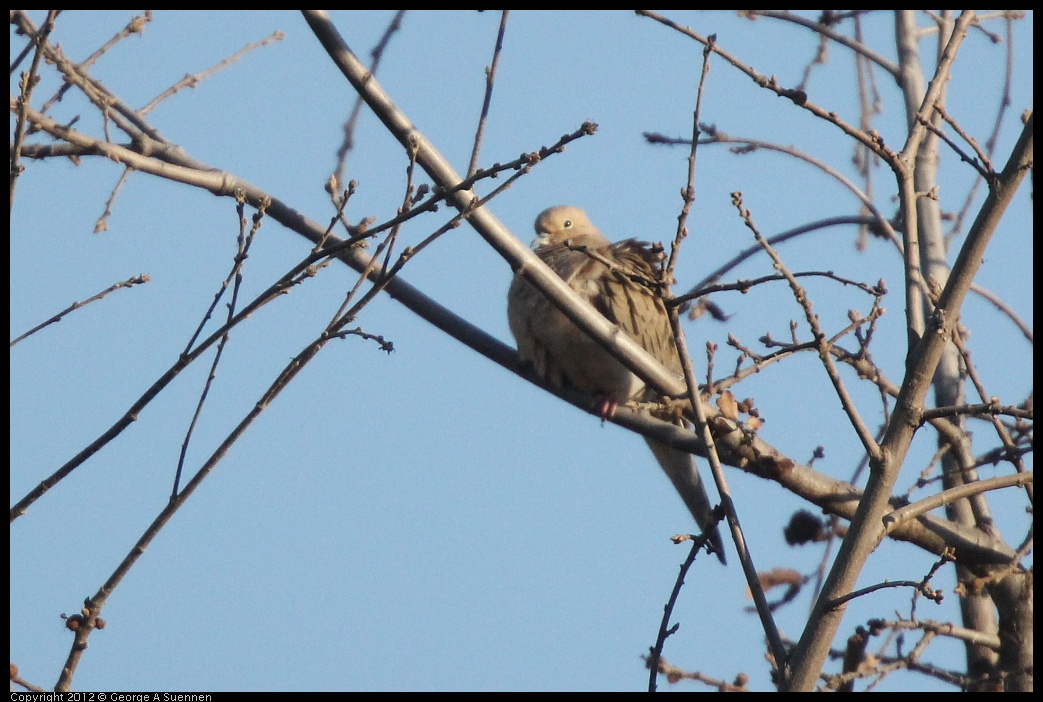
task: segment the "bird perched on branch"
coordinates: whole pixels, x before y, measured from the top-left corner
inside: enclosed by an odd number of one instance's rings
[[[537,235],[534,244],[536,254],[580,296],[642,346],[665,367],[680,376],[682,368],[666,308],[661,297],[654,291],[661,254],[652,250],[649,244],[632,239],[611,243],[590,221],[582,208],[556,205],[539,213],[534,224]],[[516,274],[508,293],[508,322],[522,358],[532,363],[537,374],[554,387],[571,387],[594,396],[601,417],[610,417],[616,406],[633,400],[645,402],[660,401],[661,397],[594,340],[587,336],[539,291]],[[713,510],[692,456],[651,439],[645,440],[702,530],[713,524]],[[721,535],[715,524],[709,539],[722,564],[725,560]]]

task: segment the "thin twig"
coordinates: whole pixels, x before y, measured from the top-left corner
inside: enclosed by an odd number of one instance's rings
[[[710,58],[715,37],[710,35],[710,44],[703,49],[701,69],[696,92],[696,98],[692,122],[692,132],[687,160],[687,177],[685,186],[681,191],[683,205],[678,217],[678,223],[674,239],[666,265],[661,269],[662,280],[668,284],[674,279],[674,270],[679,256],[681,243],[688,235],[687,221],[695,198],[695,177],[700,129],[700,115],[707,76],[710,70]]]
[[[972,382],[981,400],[987,404],[989,409],[984,412],[988,417],[1002,445],[1007,451],[1007,458],[1018,471],[1023,473],[1026,469],[1024,463],[1020,458],[1010,434],[998,417],[997,413],[1004,413],[1024,419],[1031,419],[1033,415],[1031,410],[1026,410],[1022,408],[1005,408],[997,407],[996,399],[986,393],[984,385],[970,356],[970,352],[963,339],[962,328],[954,330],[952,337],[954,344],[961,355],[968,376]],[[1031,486],[1028,493],[1031,499],[1032,493]]]
[[[248,233],[244,232],[246,221],[244,213],[245,207],[245,198],[241,197],[238,202],[236,211],[238,215],[240,229],[237,241],[237,250],[231,271],[222,283],[210,309],[204,314],[204,319],[185,352],[189,351],[193,342],[228,287],[230,283],[234,283],[230,302],[227,306],[226,323],[234,318],[242,281],[242,269],[252,244],[261,225],[268,203],[263,203],[253,218],[253,223]],[[182,443],[171,493],[171,500],[177,497],[180,481],[191,438],[216,375],[229,336],[227,332],[220,339],[208,374]]]
[[[479,156],[489,110],[497,70],[503,46],[504,37],[510,10],[502,10],[498,32],[491,64],[486,69],[486,86],[479,120],[469,165],[467,171],[467,176],[473,175],[478,166]]]
[[[971,282],[979,269],[987,247],[1015,193],[1030,169],[1033,157],[1033,119],[1030,115],[1001,173],[984,204],[958,255],[943,289],[926,333],[913,345],[907,358],[906,378],[881,445],[884,450],[880,459],[874,462],[861,500],[852,519],[851,525],[805,628],[791,656],[792,676],[781,687],[785,690],[811,690],[828,653],[828,642],[832,641],[840,625],[842,613],[832,608],[832,600],[851,591],[857,576],[879,542],[880,532],[879,518],[884,514],[901,466],[907,456],[918,424],[916,418],[920,412],[951,331],[955,324]]]
[[[818,354],[851,423],[870,457],[879,458],[880,446],[864,423],[833,362],[828,341],[818,322],[818,316],[813,312],[811,303],[802,287],[798,284],[795,277],[783,263],[776,251],[768,244],[752,221],[751,213],[743,207],[741,193],[735,192],[733,196],[733,203],[738,210],[744,222],[774,263],[774,267],[786,277],[795,299],[804,311],[806,319],[818,346]]]
[[[1005,12],[1004,16],[1006,23],[1006,51],[1003,86],[992,130],[985,144],[985,153],[991,158],[995,151],[1001,129],[1004,123],[1004,116],[1012,103],[1011,94],[1011,88],[1013,81],[1014,66],[1013,23],[1016,18],[1013,12]],[[977,192],[984,179],[978,177],[968,190],[964,200],[964,204],[954,218],[953,225],[946,237],[947,248],[954,237],[963,230],[963,225],[971,208],[977,201]]]
[[[16,121],[10,154],[10,187],[9,192],[10,212],[13,212],[17,180],[24,169],[20,161],[22,147],[26,133],[27,114],[33,90],[40,79],[38,72],[48,37],[54,28],[55,20],[60,10],[49,10],[47,17],[41,29],[33,34],[31,43],[35,48],[29,71],[22,73],[19,83],[19,94],[15,101],[17,102]]]
[[[833,30],[832,27],[836,22],[829,24],[819,21],[809,19],[786,10],[743,10],[740,14],[752,17],[766,17],[786,21],[812,30],[822,36],[842,45],[875,64],[892,75],[897,74],[898,68],[897,64],[879,53],[875,52],[862,42],[850,38]]]
[[[757,139],[734,137],[710,125],[704,125],[700,127],[707,135],[705,144],[728,143],[741,145],[741,149],[733,150],[733,153],[745,154],[760,150],[772,151],[790,156],[809,164],[827,174],[841,184],[858,199],[864,209],[873,215],[873,231],[889,239],[901,250],[900,240],[891,223],[877,208],[870,197],[840,171],[821,160],[793,147]],[[646,131],[643,135],[648,143],[670,145],[675,144],[686,145],[689,139],[675,139]]]
[[[960,416],[993,417],[1004,415],[1030,420],[1034,418],[1034,410],[1016,406],[1002,406],[992,398],[983,403],[933,407],[925,409],[921,414],[921,420],[925,422],[938,417],[956,417]]]
[[[920,618],[916,620],[870,620],[869,625],[875,629],[916,630],[929,631],[938,635],[985,646],[998,651],[1001,643],[998,635],[958,626],[951,623]]]
[[[669,626],[670,620],[686,576],[699,552],[705,547],[716,525],[708,525],[701,536],[673,537],[674,543],[680,543],[686,540],[692,540],[692,546],[685,560],[679,568],[679,572],[665,606],[663,616],[661,620],[655,644],[650,648],[650,653],[647,661],[650,672],[648,687],[648,692],[655,692],[657,685],[657,677],[660,671],[660,662],[666,639],[676,632],[679,625]]]
[[[146,25],[152,21],[153,15],[151,10],[146,10],[141,15],[133,16],[124,27],[83,61],[77,64],[77,71],[84,72],[117,44],[124,39],[136,34],[143,34]],[[46,114],[75,84],[66,80],[52,97],[41,107],[40,112]]]
[[[739,279],[733,283],[709,285],[702,287],[693,288],[693,291],[671,299],[667,301],[667,305],[681,307],[689,301],[708,294],[725,291],[735,291],[746,293],[753,288],[770,282],[787,281],[786,275],[780,274],[773,274],[751,279]],[[845,278],[829,271],[803,271],[792,274],[795,278],[808,277],[822,277],[836,281],[846,286],[852,286],[870,295],[878,296],[886,292],[877,286],[871,286],[863,282]]]
[[[1015,325],[1030,344],[1034,342],[1034,335],[1030,326],[1016,314],[1012,308],[1008,305],[996,294],[976,283],[972,283],[971,287],[971,291],[977,294],[989,302],[994,306]]]
[[[361,96],[357,96],[350,115],[343,127],[344,138],[336,154],[337,165],[331,177],[332,186],[328,189],[331,194],[339,190],[343,181],[347,155],[354,146],[354,136],[361,110],[364,103]],[[370,74],[375,76],[384,52],[392,36],[400,29],[406,10],[398,10],[389,23],[381,38],[371,52]]]
[[[888,513],[882,518],[886,532],[890,533],[904,522],[917,517],[939,507],[954,501],[993,490],[1016,486],[1027,485],[1033,483],[1033,471],[994,477],[960,485],[929,496],[916,502]]]
[[[862,216],[838,216],[815,221],[783,232],[767,238],[768,243],[774,247],[796,237],[809,232],[828,227],[844,225],[872,225],[875,219]],[[726,273],[754,255],[764,250],[758,245],[754,244],[741,252],[711,272],[693,286],[687,294],[674,299],[681,299],[710,285],[721,279]]]
[[[839,598],[831,603],[834,608],[838,608],[855,598],[864,596],[884,589],[906,587],[914,588],[917,592],[924,593],[924,584],[920,581],[898,580],[879,583],[851,592],[846,595]],[[931,589],[926,590],[933,595],[935,591]]]
[[[121,174],[117,182],[106,201],[105,207],[102,214],[95,223],[93,233],[97,234],[108,230],[108,219],[112,212],[113,205],[118,194],[129,180],[130,175],[134,169],[128,165]]]
[[[370,302],[394,280],[394,275],[385,274],[379,277],[361,299],[328,326],[286,365],[256,403],[180,492],[173,495],[166,506],[153,521],[95,595],[85,600],[83,621],[77,630],[73,645],[56,687],[57,690],[68,690],[90,634],[97,626],[98,619],[110,595],[140,558],[157,535],[250,426],[304,368],[331,340],[351,335],[378,340],[383,350],[390,351],[392,347],[381,337],[365,333],[360,330],[342,330],[345,325],[356,318],[360,310]],[[375,268],[380,253],[379,250],[359,277],[365,280]],[[390,242],[398,229],[392,229],[384,243]],[[467,213],[458,213],[454,218],[454,223],[463,219]],[[484,200],[475,205],[484,206]]]
[[[933,134],[941,139],[959,156],[962,161],[967,163],[978,172],[981,177],[986,180],[993,178],[995,174],[991,170],[988,161],[980,151],[975,143],[971,142],[972,146],[979,151],[980,158],[971,157],[967,154],[943,131],[928,120],[920,118],[923,126]],[[941,106],[936,106],[936,110],[947,122],[950,118]],[[966,139],[968,138],[953,122],[949,123]]]
[[[282,40],[285,36],[284,32],[277,30],[270,36],[264,39],[245,46],[234,54],[202,72],[194,74],[186,74],[184,78],[154,98],[138,111],[140,115],[145,116],[161,102],[187,87],[194,88],[202,81],[229,66],[250,52],[274,42]]]
[[[89,298],[74,303],[65,309],[9,342],[11,347],[31,335],[52,324],[59,322],[68,314],[84,306],[101,299],[115,290],[149,282],[150,278],[145,273],[117,283],[111,286]]]
[[[721,499],[721,503],[760,621],[768,642],[769,651],[779,674],[784,676],[787,663],[786,651],[774,620],[744,536],[741,525],[721,463],[717,450],[715,438],[708,422],[706,410],[700,396],[690,358],[684,333],[678,315],[678,311],[676,307],[668,309],[672,329],[683,372],[691,414],[694,418],[697,432],[705,446],[706,457]]]
[[[182,354],[128,409],[117,421],[53,473],[31,490],[10,509],[11,522],[24,514],[29,507],[74,470],[120,434],[137,419],[141,411],[183,370],[193,362],[212,345],[217,342],[233,327],[248,318],[259,308],[279,297],[311,275],[311,255],[303,263],[299,264],[258,296],[232,319],[204,340],[190,352]]]
[[[782,87],[774,76],[769,78],[743,63],[722,48],[715,42],[712,48],[713,52],[720,56],[737,69],[749,77],[759,87],[772,91],[777,95],[791,100],[795,105],[836,126],[846,135],[863,144],[889,164],[897,162],[898,156],[895,152],[885,145],[879,135],[874,132],[866,132],[849,124],[840,118],[838,114],[824,109],[809,101],[806,92]],[[637,14],[651,18],[691,38],[704,46],[711,46],[709,39],[700,35],[689,28],[680,25],[655,12],[647,10],[636,10]]]

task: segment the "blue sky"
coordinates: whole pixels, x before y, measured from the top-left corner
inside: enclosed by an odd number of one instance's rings
[[[112,595],[76,676],[78,690],[643,690],[648,682],[643,662],[686,548],[667,539],[694,526],[640,438],[576,410],[445,336],[384,296],[364,310],[357,324],[394,342],[393,355],[355,337],[328,346],[235,445]],[[106,232],[91,233],[122,170],[107,160],[27,162],[11,216],[11,338],[117,281],[147,272],[149,284],[114,292],[11,349],[11,504],[105,430],[178,357],[231,265],[238,228],[233,201],[137,173],[116,198]],[[490,207],[525,242],[537,212],[555,203],[581,205],[608,237],[671,240],[687,171],[687,149],[646,145],[642,131],[689,136],[702,50],[682,35],[628,11],[511,12],[480,162],[488,166],[546,146],[592,119],[600,129],[537,166]],[[324,188],[354,95],[297,12],[158,12],[144,31],[106,54],[91,73],[131,106],[139,107],[182,78],[282,29],[286,36],[159,105],[148,121],[192,156],[262,187],[319,223],[333,212]],[[11,528],[11,655],[28,681],[52,687],[72,641],[61,620],[98,589],[165,503],[185,430],[209,367],[209,358],[187,370],[141,414],[133,426],[29,509]],[[493,11],[410,11],[385,53],[377,77],[394,100],[461,173],[466,170],[500,15]],[[735,155],[715,145],[698,150],[695,203],[677,274],[682,289],[753,243],[729,201],[738,190],[764,234],[858,210],[856,199],[815,168],[778,154]],[[356,277],[335,264],[235,329],[187,458],[193,473],[256,401],[282,367],[323,329]],[[752,689],[770,690],[760,629],[735,558],[727,568],[702,557],[688,577],[664,657],[680,667],[728,680],[745,671]],[[824,445],[818,470],[848,480],[862,452],[820,364],[810,354],[773,367],[741,384],[735,394],[753,398],[767,421],[761,436],[798,461]],[[727,133],[800,148],[854,177],[849,140],[716,59],[707,80],[702,119]],[[509,344],[504,304],[511,268],[466,225],[443,237],[408,264],[402,276],[439,302]],[[880,239],[858,253],[850,228],[809,234],[779,248],[793,270],[821,270],[890,287],[873,357],[897,383],[901,377],[904,340],[900,257]],[[805,30],[765,18],[753,22],[725,13],[668,13],[762,73],[794,86],[818,47]],[[703,318],[685,327],[699,376],[705,374],[705,341],[719,343],[716,375],[728,374],[736,362],[727,334],[763,352],[758,337],[789,338],[789,320],[803,317],[784,284],[714,297],[731,317],[726,325]],[[773,483],[726,469],[756,566],[814,572],[822,549],[787,547],[781,529],[802,503]],[[1031,346],[1006,318],[973,294],[963,310],[971,348],[989,392],[1014,405],[1032,392]],[[401,150],[375,118],[364,110],[346,171],[359,183],[348,218],[389,218],[402,199],[406,165]],[[993,127],[1006,48],[974,30],[966,38],[949,87],[949,113],[983,143]],[[1032,217],[1026,184],[992,243],[977,281],[1032,320]],[[246,261],[243,296],[252,298],[308,253],[309,243],[268,219]],[[1015,26],[1014,82],[996,153],[1001,165],[1021,129],[1018,114],[1032,106],[1032,13]],[[809,99],[857,124],[851,53],[835,44],[808,84]],[[67,55],[79,62],[128,22],[129,12],[66,11],[54,33]],[[933,562],[907,544],[891,544],[871,559],[860,583],[921,578]],[[870,310],[867,295],[816,280],[806,286],[828,331],[845,327],[848,309]],[[333,13],[349,46],[365,60],[393,11]],[[870,617],[909,613],[909,591],[886,591],[852,604],[841,637]],[[878,74],[883,110],[874,125],[889,145],[901,145],[904,118],[894,85]],[[958,210],[973,174],[943,150],[941,206]],[[96,136],[102,122],[80,96],[69,94],[52,116]],[[1021,500],[996,498],[997,519],[1009,542],[1017,546],[1027,527]],[[932,435],[919,436],[897,489],[907,490],[935,452]],[[776,614],[783,636],[797,638],[811,602],[806,592]],[[894,57],[890,14],[867,18],[866,35],[881,54]],[[882,418],[879,396],[847,374],[867,423],[875,429]],[[403,242],[417,243],[452,216],[444,208],[403,228]],[[951,689],[915,676],[894,675],[881,689]],[[894,178],[876,172],[876,203],[893,213]],[[727,280],[770,274],[771,263],[759,256],[728,275]],[[959,668],[959,648],[942,641],[931,648],[931,659]],[[955,597],[934,610],[918,604],[920,617],[953,619]],[[46,70],[33,106],[55,92],[55,74]],[[971,428],[987,442],[989,428],[978,421]],[[936,582],[951,592],[951,570]],[[661,689],[706,689],[691,682]]]

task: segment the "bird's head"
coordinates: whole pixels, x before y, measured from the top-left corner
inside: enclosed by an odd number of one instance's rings
[[[559,205],[544,210],[537,217],[534,224],[536,237],[532,243],[533,248],[537,248],[564,243],[567,239],[582,243],[584,239],[594,239],[596,243],[603,243],[605,239],[601,232],[592,224],[584,211],[578,207],[566,205]]]

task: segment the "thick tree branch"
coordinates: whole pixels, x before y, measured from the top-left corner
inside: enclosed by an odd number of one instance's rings
[[[872,465],[864,497],[855,514],[850,528],[809,618],[808,624],[791,657],[791,676],[783,687],[789,690],[810,690],[814,685],[842,619],[843,609],[835,609],[829,604],[851,591],[864,564],[883,536],[884,528],[881,519],[887,510],[887,503],[914,434],[919,425],[924,401],[945,344],[956,325],[963,300],[980,265],[990,239],[1033,160],[1033,119],[1030,115],[1001,175],[995,182],[960,252],[926,332],[909,356],[907,375],[881,447],[883,460]]]

